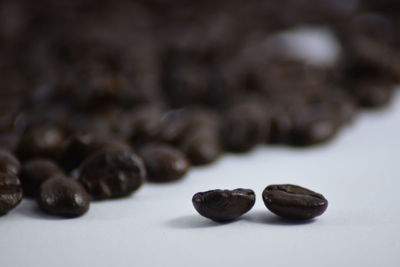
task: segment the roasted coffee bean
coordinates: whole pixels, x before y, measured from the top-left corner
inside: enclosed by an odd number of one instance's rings
[[[272,113],[270,117],[270,133],[267,137],[267,142],[272,143],[286,144],[290,143],[291,136],[291,132],[293,127],[293,117],[291,113],[286,110],[282,108],[275,108]]]
[[[43,211],[50,214],[65,217],[77,217],[83,215],[89,210],[90,202],[90,197],[81,184],[71,178],[59,177],[49,179],[40,186],[38,197],[38,204]]]
[[[62,131],[58,128],[54,126],[32,126],[32,128],[29,128],[22,136],[17,148],[17,155],[21,160],[25,160],[36,157],[43,157],[56,159],[59,155],[59,153],[63,145],[64,139],[64,135]]]
[[[0,149],[0,172],[7,173],[15,175],[18,175],[20,171],[21,165],[20,167],[20,163],[16,157],[6,150],[4,150]]]
[[[168,112],[164,117],[163,116],[160,137],[164,141],[173,144],[178,145],[182,143],[186,137],[192,133],[204,128],[214,128],[217,132],[219,129],[220,119],[218,115],[213,111],[200,108],[189,108],[185,109],[176,110]]]
[[[65,174],[58,165],[52,160],[44,159],[36,158],[38,159],[33,159],[25,162],[22,166],[20,177],[21,183],[23,188],[24,196],[31,197],[35,197],[38,195],[39,189],[42,183],[51,178],[58,176],[62,176]]]
[[[77,133],[67,139],[64,146],[62,151],[61,156],[60,162],[63,168],[68,172],[69,172],[79,167],[80,165],[86,157],[93,152],[96,141],[95,137],[89,133]]]
[[[253,190],[247,189],[236,189],[234,190],[214,190],[203,192],[198,193],[194,195],[192,201],[195,208],[199,213],[201,215],[217,222],[226,222],[234,220],[241,216],[247,212],[254,206],[255,202],[255,194]]]
[[[335,116],[338,114],[329,113],[325,113],[318,110],[310,110],[303,113],[296,114],[299,116],[295,116],[293,124],[293,128],[291,129],[290,144],[296,146],[308,146],[322,143],[327,141],[333,138],[336,134],[341,126],[340,123]]]
[[[360,84],[354,89],[353,93],[355,98],[359,105],[363,107],[370,108],[381,107],[388,104],[392,97],[393,92],[393,88],[389,85],[381,82],[368,81],[370,82],[365,82]]]
[[[146,178],[146,171],[143,161],[134,153],[131,150],[114,147],[115,148],[107,148],[97,151],[86,159],[80,167],[80,176],[79,181],[83,184],[86,189],[94,198],[99,200],[104,199],[124,197],[129,195],[140,188]]]
[[[194,165],[203,165],[211,163],[217,160],[221,155],[223,151],[221,142],[218,133],[213,129],[199,129],[192,132],[186,136],[180,145],[180,147],[190,161]]]
[[[262,108],[255,104],[251,103],[245,103],[235,106],[226,112],[224,117],[222,133],[222,139],[225,145],[225,147],[228,151],[237,152],[245,152],[250,150],[256,145],[264,142],[267,138],[269,126],[266,114]]]
[[[77,133],[67,139],[61,153],[60,162],[63,168],[68,172],[70,172],[75,169],[79,167],[84,160],[91,154],[98,150],[103,149],[107,147],[121,147],[129,149],[129,144],[125,143],[125,142],[112,139],[113,140],[106,139],[103,137],[96,136],[90,133],[80,132],[82,133]]]
[[[165,61],[162,82],[165,89],[165,93],[168,98],[170,104],[174,107],[181,107],[190,104],[198,103],[205,100],[207,88],[206,71],[202,66],[188,62],[185,60],[178,60],[180,55],[168,55]]]
[[[0,134],[0,149],[11,151],[15,152],[19,142],[19,135],[13,132],[5,132]]]
[[[190,168],[190,164],[184,154],[179,150],[171,146],[164,144],[150,144],[145,146],[140,150],[140,154],[145,164],[147,170],[148,176],[148,180],[154,182],[166,182],[175,181],[183,178]]]
[[[270,185],[264,190],[262,195],[264,203],[269,210],[279,216],[286,218],[300,220],[308,220],[321,215],[324,213],[328,206],[328,201],[320,194],[296,185],[286,184],[281,185]]]
[[[21,184],[19,179],[15,174],[9,173],[0,172],[0,216],[6,213],[14,208],[21,202],[23,195]]]
[[[136,109],[130,116],[132,117],[131,119],[132,123],[131,128],[131,134],[130,138],[134,144],[138,146],[152,141],[156,141],[159,137],[161,129],[161,122],[163,114],[162,115],[161,109],[155,106],[145,106]]]

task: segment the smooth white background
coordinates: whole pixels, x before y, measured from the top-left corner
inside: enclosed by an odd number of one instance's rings
[[[0,267],[51,266],[63,267],[80,266],[113,267],[134,266],[344,266],[400,266],[400,164],[399,160],[400,140],[400,94],[391,106],[382,110],[363,112],[356,122],[347,128],[332,142],[326,145],[304,150],[268,146],[260,147],[251,153],[242,156],[227,155],[214,165],[195,169],[181,182],[165,185],[146,185],[130,198],[107,202],[94,203],[89,213],[81,218],[68,220],[47,216],[38,211],[35,202],[25,201],[16,209],[0,219]],[[330,203],[326,213],[314,221],[302,224],[292,224],[282,221],[267,211],[260,197],[263,189],[272,183],[295,183],[324,194]],[[255,207],[239,221],[224,225],[217,224],[197,215],[191,203],[192,195],[199,191],[220,188],[234,189],[238,187],[253,188],[258,198]]]

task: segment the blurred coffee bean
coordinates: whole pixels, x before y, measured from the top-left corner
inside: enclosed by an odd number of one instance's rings
[[[353,90],[353,94],[358,104],[363,107],[368,108],[374,108],[381,107],[387,105],[390,101],[392,97],[393,93],[393,87],[383,82],[366,81],[357,85]]]
[[[223,151],[221,141],[217,129],[207,127],[203,127],[203,128],[193,131],[186,135],[186,136],[181,143],[180,147],[190,161],[194,165],[202,165],[209,164],[215,161],[222,155]]]
[[[130,149],[129,144],[123,141],[114,139],[108,139],[104,137],[100,137],[91,133],[87,132],[77,132],[66,140],[62,150],[60,154],[60,164],[68,173],[75,169],[79,167],[82,162],[91,154],[98,150],[108,147],[119,147],[123,148]]]
[[[263,194],[262,193],[264,203],[269,210],[279,216],[286,218],[300,220],[308,220],[321,215],[324,213],[328,206],[328,201],[320,194],[296,185],[284,184],[286,185],[271,185],[264,189]]]
[[[22,135],[19,143],[17,149],[17,154],[20,160],[25,160],[36,157],[43,157],[57,159],[65,138],[64,134],[58,127],[47,125],[49,126],[38,126],[30,128]]]
[[[24,194],[24,196],[29,197],[35,197],[38,195],[39,189],[42,183],[51,178],[58,176],[64,176],[64,173],[58,165],[54,161],[47,159],[40,158],[36,158],[25,162],[22,166],[20,177],[21,182]]]
[[[7,173],[12,174],[18,176],[20,171],[21,167],[20,163],[16,157],[8,151],[6,150],[0,149],[0,172],[3,173]]]
[[[60,162],[63,168],[68,172],[78,168],[83,161],[89,154],[93,152],[95,145],[97,141],[95,137],[89,133],[77,133],[66,140],[63,148],[61,154]]]
[[[293,116],[290,112],[285,109],[281,107],[274,107],[270,116],[270,133],[267,139],[269,143],[273,143],[286,144],[290,143],[291,136],[291,132],[293,127]]]
[[[205,127],[218,129],[220,123],[220,118],[214,111],[207,109],[192,107],[194,108],[190,108],[170,111],[163,117],[162,121],[160,137],[163,141],[173,144],[178,145],[183,142],[184,138],[192,132],[196,132],[197,129]]]
[[[6,150],[10,151],[15,152],[19,142],[19,135],[13,132],[3,132],[5,133],[0,133],[0,149]]]
[[[80,168],[80,175],[79,180],[90,194],[96,199],[100,200],[104,199],[124,197],[129,195],[140,188],[146,178],[146,170],[142,160],[134,153],[130,149],[112,148],[106,148],[96,152],[87,158],[82,164]]]
[[[144,106],[136,109],[130,114],[132,122],[131,127],[131,134],[130,138],[132,142],[138,146],[149,142],[156,141],[159,137],[160,132],[161,128],[161,122],[163,114],[160,108],[155,106]]]
[[[190,121],[187,118],[185,110],[181,109],[182,110],[174,110],[170,111],[163,116],[162,121],[160,137],[162,141],[173,144],[179,144],[181,141],[190,125]]]
[[[69,218],[82,216],[84,214],[89,210],[90,202],[90,197],[81,184],[71,178],[67,178],[59,176],[46,180],[40,187],[38,198],[38,203],[40,208],[45,212],[49,214]]]
[[[290,144],[296,146],[307,146],[319,144],[327,141],[331,139],[335,136],[343,122],[337,120],[337,114],[330,110],[323,110],[316,108],[309,108],[298,113],[294,116],[293,121],[293,127],[291,131]]]
[[[140,154],[145,164],[147,170],[148,176],[148,180],[154,182],[169,182],[178,180],[184,177],[190,168],[190,164],[184,154],[179,150],[171,146],[164,144],[158,144],[154,143],[145,146],[140,149]]]
[[[163,86],[169,103],[174,107],[181,107],[193,104],[200,103],[205,100],[207,89],[207,72],[203,67],[194,63],[188,62],[188,60],[183,60],[175,55],[168,55],[165,61],[163,71]]]
[[[15,174],[9,173],[0,172],[0,216],[8,212],[17,206],[21,202],[23,195],[21,184],[19,178]]]
[[[236,219],[249,211],[254,205],[256,200],[254,191],[249,189],[237,189],[233,190],[213,190],[204,192],[196,193],[193,197],[192,201],[195,208],[199,213],[201,215],[214,221],[219,222],[228,222]]]
[[[265,141],[269,132],[269,124],[267,115],[261,106],[254,104],[243,103],[233,107],[226,111],[223,122],[222,137],[225,147],[228,151],[237,152],[245,152],[250,150],[255,146]]]

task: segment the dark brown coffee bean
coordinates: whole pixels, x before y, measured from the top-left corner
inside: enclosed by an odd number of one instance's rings
[[[90,194],[96,199],[102,199],[117,198],[127,196],[139,189],[146,179],[146,171],[142,160],[134,153],[131,150],[118,148],[106,148],[96,152],[87,158],[80,167],[80,176],[79,180]]]
[[[392,97],[393,92],[393,88],[389,85],[382,82],[367,81],[359,84],[353,91],[353,94],[355,98],[357,103],[361,106],[366,108],[370,108],[381,107],[387,105],[390,101]]]
[[[66,140],[64,147],[61,153],[61,157],[60,162],[63,168],[68,172],[69,172],[79,167],[80,165],[93,151],[94,144],[97,142],[95,137],[88,133],[77,133]]]
[[[275,108],[272,113],[270,117],[270,133],[266,140],[270,143],[286,144],[290,143],[291,133],[293,126],[293,120],[292,116],[289,112],[282,108]]]
[[[14,132],[5,132],[0,134],[0,149],[11,151],[15,152],[19,142],[19,135]]]
[[[163,141],[173,144],[178,145],[182,143],[186,137],[192,133],[204,128],[214,128],[216,132],[219,130],[218,128],[221,122],[219,117],[216,113],[212,111],[207,109],[197,108],[189,108],[185,109],[182,109],[169,112],[163,117],[162,122],[162,127],[160,137]]]
[[[200,129],[193,131],[187,135],[181,143],[180,147],[190,161],[194,165],[203,165],[211,163],[217,160],[221,155],[223,151],[219,136],[214,129]]]
[[[64,139],[64,135],[62,131],[58,128],[54,126],[37,126],[29,129],[24,133],[18,145],[17,152],[18,157],[22,160],[26,160],[32,158],[38,157],[53,158],[57,158],[61,149],[63,145]]]
[[[237,152],[244,152],[248,151],[258,144],[265,142],[269,131],[269,126],[267,117],[265,111],[259,106],[254,103],[245,103],[233,107],[225,113],[222,132],[222,139],[225,145],[225,147],[228,151]]]
[[[140,150],[140,154],[145,164],[148,174],[148,180],[154,182],[166,182],[175,181],[183,178],[190,168],[190,164],[184,154],[179,150],[171,146],[164,144],[150,144],[145,146]]]
[[[23,195],[22,189],[19,178],[15,174],[0,172],[0,216],[6,213],[14,208],[21,202]]]
[[[162,115],[161,109],[155,106],[145,106],[136,109],[131,115],[131,134],[130,138],[134,144],[139,146],[145,143],[157,140],[160,134],[161,128],[161,124],[163,113]]]
[[[277,215],[285,218],[301,220],[307,220],[322,215],[328,207],[328,201],[320,194],[296,185],[286,184],[281,185],[270,185],[262,192],[263,200],[266,206],[269,210]]]
[[[179,60],[179,55],[172,56],[170,54],[165,63],[162,80],[165,93],[172,107],[180,107],[192,104],[198,103],[205,99],[208,84],[207,83],[205,69],[201,66],[192,63],[187,60]]]
[[[191,122],[188,118],[187,111],[183,109],[179,110],[174,110],[167,113],[163,116],[162,121],[160,136],[161,140],[168,143],[175,144],[179,144],[185,136],[188,129],[190,129]]]
[[[331,139],[335,136],[338,131],[340,127],[340,123],[335,116],[336,114],[331,114],[322,112],[318,110],[311,110],[300,114],[296,114],[299,116],[295,116],[294,123],[293,127],[291,131],[290,144],[296,146],[307,146],[319,144],[327,141]]]
[[[64,173],[58,165],[54,161],[46,159],[41,159],[33,159],[28,161],[23,164],[21,171],[20,178],[24,192],[24,196],[31,197],[35,197],[38,195],[39,189],[42,183],[51,178],[58,176],[64,176]]]
[[[21,169],[20,163],[16,157],[12,154],[6,150],[4,150],[0,149],[0,172],[9,173],[9,174],[18,175],[20,171],[20,167]]]
[[[234,220],[241,216],[247,212],[254,206],[255,202],[255,194],[253,190],[247,189],[237,189],[233,190],[214,190],[203,192],[198,193],[194,195],[192,201],[195,208],[199,213],[201,215],[212,220],[219,222],[225,222]]]
[[[81,184],[71,178],[59,177],[55,177],[46,181],[41,185],[38,196],[38,204],[43,211],[50,214],[65,217],[76,217],[81,216],[89,210],[90,202],[90,197]]]
[[[119,147],[129,149],[129,144],[122,141],[111,139],[113,140],[106,139],[103,137],[96,136],[90,133],[85,133],[81,132],[74,135],[68,138],[62,150],[60,158],[60,162],[63,168],[68,172],[70,172],[75,169],[79,167],[84,160],[91,154],[97,151],[103,149],[107,147]]]

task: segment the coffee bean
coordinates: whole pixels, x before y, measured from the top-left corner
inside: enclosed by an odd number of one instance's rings
[[[221,123],[218,114],[210,110],[199,108],[188,108],[186,109],[174,110],[169,112],[163,117],[162,122],[160,137],[165,142],[177,145],[181,144],[187,136],[194,132],[196,132],[200,129],[207,128],[209,129],[212,128],[217,132]]]
[[[35,197],[38,195],[39,189],[42,183],[51,178],[58,176],[63,176],[64,172],[60,168],[54,161],[46,159],[36,158],[38,159],[33,159],[25,162],[22,167],[20,177],[21,183],[23,188],[24,196],[31,197]]]
[[[96,141],[95,137],[89,133],[77,133],[67,139],[62,150],[60,162],[64,169],[69,172],[79,167],[80,165],[86,157],[93,152],[93,148]]]
[[[225,147],[228,151],[237,152],[245,152],[251,150],[256,145],[262,143],[267,139],[267,135],[269,130],[268,126],[269,126],[266,114],[261,107],[254,103],[244,103],[233,107],[227,111],[224,117],[222,135]]]
[[[112,147],[116,146],[125,148],[129,150],[129,144],[122,141],[111,139],[113,140],[106,139],[103,137],[96,136],[90,133],[81,132],[75,134],[67,139],[61,153],[60,162],[64,169],[68,172],[70,172],[79,167],[84,160],[91,154],[99,150],[103,149],[107,147]]]
[[[267,138],[267,142],[275,144],[277,143],[280,144],[286,144],[290,143],[291,136],[291,132],[293,127],[293,115],[282,107],[275,107],[272,112],[270,116],[270,134]]]
[[[222,152],[222,145],[220,140],[219,135],[213,128],[209,129],[202,128],[192,132],[185,137],[180,145],[180,147],[190,161],[194,165],[204,165],[209,164],[217,160],[221,156]]]
[[[96,152],[87,158],[82,164],[80,168],[80,176],[79,180],[90,194],[96,199],[100,200],[104,199],[124,197],[129,195],[140,188],[146,178],[146,171],[143,161],[134,153],[130,149],[112,148],[106,148]]]
[[[131,134],[130,138],[134,144],[138,146],[142,145],[142,144],[157,140],[160,134],[161,129],[161,125],[162,115],[161,109],[155,106],[143,106],[145,107],[140,107],[134,110],[134,111],[131,115]]]
[[[154,182],[169,182],[178,180],[184,177],[190,168],[190,164],[184,154],[179,150],[171,146],[164,144],[150,144],[143,147],[140,151],[140,155],[143,159],[148,173],[148,180]]]
[[[341,126],[339,122],[336,117],[337,114],[329,112],[324,112],[320,110],[316,109],[311,109],[304,112],[300,112],[294,117],[293,122],[293,127],[291,131],[290,144],[296,146],[308,146],[322,143],[327,141],[333,138],[336,134]]]
[[[241,216],[247,212],[254,206],[255,202],[255,194],[253,190],[247,189],[236,189],[234,190],[214,190],[203,192],[198,193],[194,195],[192,201],[195,208],[199,213],[201,215],[217,222],[226,222],[234,220]]]
[[[19,178],[15,175],[11,173],[0,172],[0,215],[4,214],[16,207],[21,201],[23,196],[22,189]]]
[[[263,200],[267,208],[272,212],[279,216],[286,218],[300,220],[308,220],[321,215],[324,213],[328,206],[328,201],[320,194],[296,185],[286,184],[281,185],[270,185],[262,192]]]
[[[0,149],[6,150],[15,152],[19,142],[19,135],[13,132],[5,132],[0,134]]]
[[[32,128],[28,129],[22,136],[17,148],[17,155],[21,160],[25,160],[36,157],[43,157],[52,158],[56,159],[58,157],[64,141],[64,135],[62,131],[58,128],[54,126],[32,126]]]
[[[90,197],[81,184],[71,178],[59,177],[49,179],[40,186],[38,197],[38,204],[43,211],[50,214],[65,217],[77,217],[83,215],[89,210],[90,202]]]
[[[9,173],[9,174],[18,175],[21,167],[19,162],[17,158],[12,154],[6,150],[0,149],[0,172]]]
[[[368,108],[381,107],[388,104],[392,97],[393,92],[393,88],[389,85],[383,82],[373,81],[369,81],[367,82],[361,83],[354,89],[353,93],[357,102],[360,106]]]

